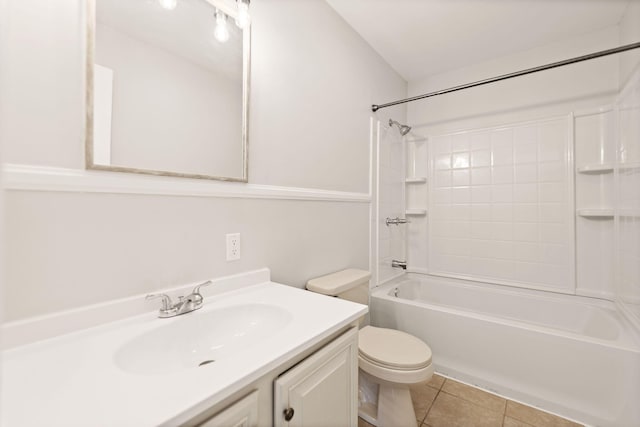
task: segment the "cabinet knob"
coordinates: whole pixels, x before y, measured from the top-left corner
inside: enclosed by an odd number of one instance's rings
[[[285,421],[289,421],[293,418],[294,414],[294,409],[292,408],[287,408],[285,409],[284,409],[283,413]]]

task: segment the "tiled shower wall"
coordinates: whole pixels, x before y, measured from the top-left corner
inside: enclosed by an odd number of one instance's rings
[[[431,160],[429,180],[432,184],[429,194],[429,269],[431,273],[457,277],[479,279],[495,283],[572,292],[575,286],[573,262],[573,236],[572,167],[570,152],[570,121],[566,117],[441,135],[429,138],[429,156]]]

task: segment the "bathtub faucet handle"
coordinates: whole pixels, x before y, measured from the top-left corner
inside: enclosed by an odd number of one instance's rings
[[[401,218],[397,217],[395,218],[391,218],[387,217],[385,221],[385,224],[388,226],[393,224],[394,225],[405,224],[410,222],[405,218]]]

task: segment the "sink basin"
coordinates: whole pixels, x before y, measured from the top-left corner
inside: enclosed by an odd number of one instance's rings
[[[292,317],[288,311],[281,307],[265,304],[245,304],[204,311],[205,309],[170,319],[157,319],[159,327],[136,337],[119,348],[114,355],[116,365],[125,371],[136,374],[149,375],[167,374],[208,365],[245,351],[259,351],[256,347],[267,340],[289,323]],[[162,325],[162,321],[169,324]]]

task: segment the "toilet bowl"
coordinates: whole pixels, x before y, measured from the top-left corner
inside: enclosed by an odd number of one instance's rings
[[[380,427],[417,427],[417,422],[410,394],[410,385],[427,381],[433,376],[432,354],[430,348],[421,340],[405,332],[366,325],[361,327],[358,338],[359,342],[359,416],[371,424]],[[310,280],[307,284],[307,289],[314,292],[346,299],[368,305],[368,292],[370,273],[364,270],[348,269]]]

